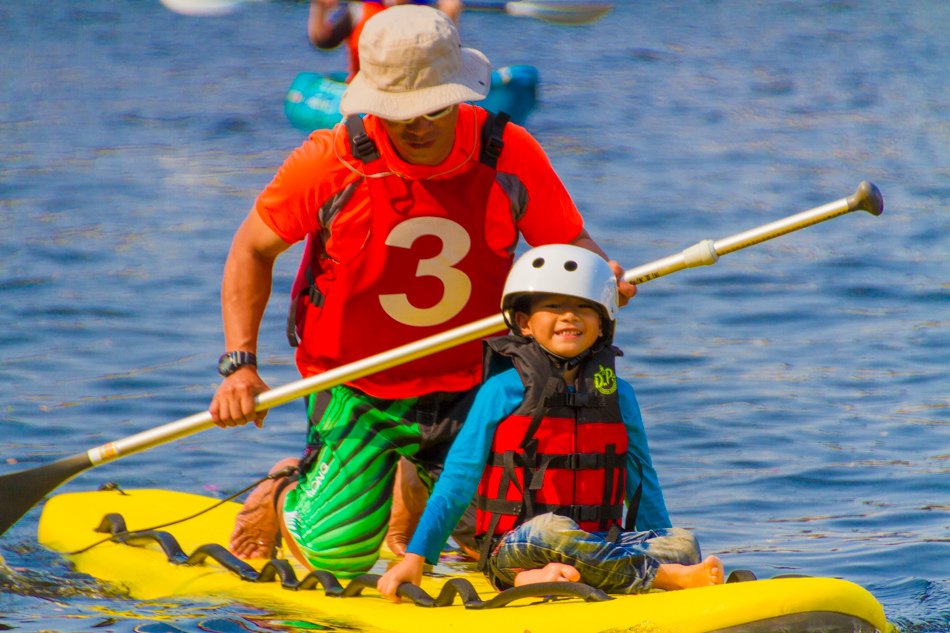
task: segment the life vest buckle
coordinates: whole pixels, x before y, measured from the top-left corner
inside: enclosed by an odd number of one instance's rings
[[[318,307],[322,307],[325,297],[323,293],[317,288],[316,284],[312,284],[309,289],[308,294],[309,301],[311,306]]]
[[[485,149],[487,155],[497,160],[498,157],[500,157],[504,144],[502,140],[492,135],[488,140],[487,146]]]
[[[608,461],[603,454],[585,453],[573,453],[569,455],[570,470],[582,470],[599,469],[604,468]]]
[[[356,114],[345,119],[345,125],[351,145],[351,154],[365,164],[381,158],[378,149],[375,143],[368,135],[366,131],[361,118]]]
[[[365,162],[370,162],[379,158],[380,156],[374,142],[369,137],[366,133],[362,133],[354,138],[354,143],[356,147],[355,155]]]
[[[572,505],[565,507],[568,516],[576,522],[586,522],[599,521],[601,517],[601,507],[582,505]]]

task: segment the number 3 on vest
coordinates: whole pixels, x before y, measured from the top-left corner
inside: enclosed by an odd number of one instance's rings
[[[442,245],[440,252],[433,257],[419,261],[416,271],[416,277],[430,276],[439,279],[443,287],[442,297],[432,307],[420,308],[412,305],[405,293],[379,295],[379,301],[383,309],[390,317],[403,324],[418,327],[434,326],[447,322],[463,309],[471,295],[472,283],[466,274],[453,266],[462,260],[471,249],[471,240],[464,228],[455,222],[442,217],[416,217],[401,223],[395,227],[386,239],[387,246],[409,249],[419,237],[430,235],[438,238]]]

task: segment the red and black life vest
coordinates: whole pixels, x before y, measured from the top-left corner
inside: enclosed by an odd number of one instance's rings
[[[619,404],[614,359],[621,351],[610,345],[593,350],[583,359],[576,392],[568,390],[555,363],[533,340],[518,336],[507,336],[486,340],[485,375],[494,375],[505,363],[513,363],[525,386],[525,397],[520,406],[497,427],[487,462],[476,495],[476,535],[483,543],[483,562],[494,538],[537,515],[551,513],[570,517],[585,531],[608,531],[616,528],[633,529],[640,495],[640,488],[631,501],[626,521],[622,521],[626,482],[626,458],[628,439]]]

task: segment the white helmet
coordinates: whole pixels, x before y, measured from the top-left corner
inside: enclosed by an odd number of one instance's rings
[[[514,317],[519,298],[535,293],[546,293],[566,295],[590,300],[602,308],[603,327],[606,341],[612,341],[615,320],[619,305],[617,279],[609,265],[602,257],[587,249],[572,245],[552,244],[531,249],[516,260],[507,277],[503,292],[501,308],[507,325],[514,331],[518,332]]]

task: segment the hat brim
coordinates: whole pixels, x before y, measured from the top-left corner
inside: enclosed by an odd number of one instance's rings
[[[401,92],[382,91],[369,84],[361,72],[357,73],[346,89],[341,99],[340,112],[345,116],[356,114],[373,114],[386,119],[394,120],[409,119],[459,103],[485,99],[489,91],[491,82],[491,64],[484,54],[475,49],[463,48],[461,52],[462,62],[456,75],[448,81],[437,86]]]

